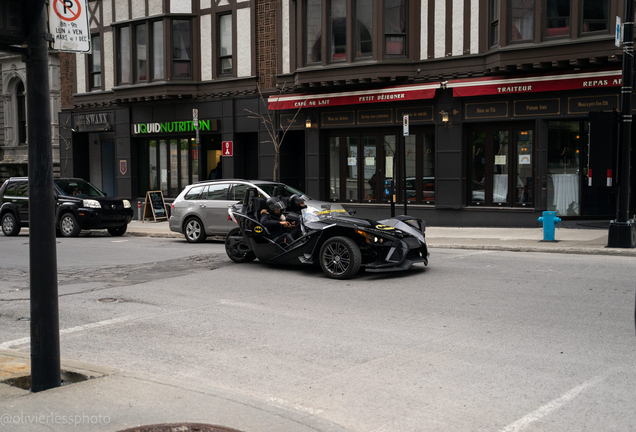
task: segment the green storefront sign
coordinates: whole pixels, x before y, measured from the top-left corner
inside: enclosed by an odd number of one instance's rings
[[[196,132],[192,119],[191,121],[158,122],[133,124],[133,134],[137,135],[142,134],[158,134],[167,133],[190,132]],[[199,120],[199,131],[203,131],[218,130],[217,126],[215,121],[209,119],[207,120]]]

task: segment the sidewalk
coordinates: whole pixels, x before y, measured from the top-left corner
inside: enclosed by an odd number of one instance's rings
[[[557,228],[555,232],[555,242],[542,242],[543,236],[542,228],[468,228],[446,227],[427,227],[426,234],[427,242],[430,248],[498,250],[507,251],[564,253],[610,255],[636,256],[636,249],[607,248],[608,228],[595,228],[591,229],[577,228]],[[138,236],[184,238],[182,234],[176,233],[169,230],[167,222],[137,221],[132,221],[128,227],[127,235]],[[603,226],[600,222],[596,226]]]
[[[154,431],[140,426],[167,424],[179,425],[190,424],[216,425],[218,429],[193,429],[179,428],[158,430],[186,432],[193,430],[223,432],[227,431],[256,432],[348,432],[345,428],[299,410],[286,409],[280,406],[227,391],[201,386],[196,383],[173,380],[137,373],[130,373],[112,368],[62,359],[63,379],[66,372],[90,377],[90,379],[37,393],[0,383],[0,431],[21,431],[38,432],[42,431],[113,432],[132,428],[141,432]],[[28,353],[0,349],[0,381],[30,374],[30,357]]]

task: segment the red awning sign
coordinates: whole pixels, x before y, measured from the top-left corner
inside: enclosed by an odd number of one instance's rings
[[[351,105],[369,103],[390,102],[401,101],[427,99],[431,99],[435,97],[435,90],[441,87],[438,82],[434,84],[426,84],[406,85],[387,87],[379,89],[321,94],[297,94],[281,96],[272,96],[268,100],[270,110],[280,110],[304,108],[327,107],[345,105]]]
[[[447,87],[453,89],[453,97],[460,97],[530,93],[567,90],[573,90],[622,86],[622,70],[606,70],[593,72],[577,73],[568,73],[534,76],[512,77],[490,77],[449,81]]]

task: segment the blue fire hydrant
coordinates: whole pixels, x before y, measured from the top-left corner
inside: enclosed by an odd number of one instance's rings
[[[555,241],[555,224],[559,224],[561,222],[560,218],[556,216],[556,212],[552,211],[544,211],[543,216],[538,218],[538,222],[543,224],[543,241]]]

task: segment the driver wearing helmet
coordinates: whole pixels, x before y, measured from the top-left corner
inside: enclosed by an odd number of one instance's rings
[[[266,202],[266,210],[261,219],[261,224],[265,226],[270,233],[272,240],[280,244],[287,244],[291,243],[295,240],[288,231],[295,225],[286,220],[285,216],[281,213],[285,207],[282,201],[276,197],[271,197]]]
[[[305,197],[301,194],[292,194],[288,201],[287,210],[288,210],[285,214],[286,219],[291,222],[292,222],[294,226],[291,232],[291,234],[295,240],[300,237],[302,233],[300,225],[300,222],[302,218],[302,210],[308,206],[305,203]]]

